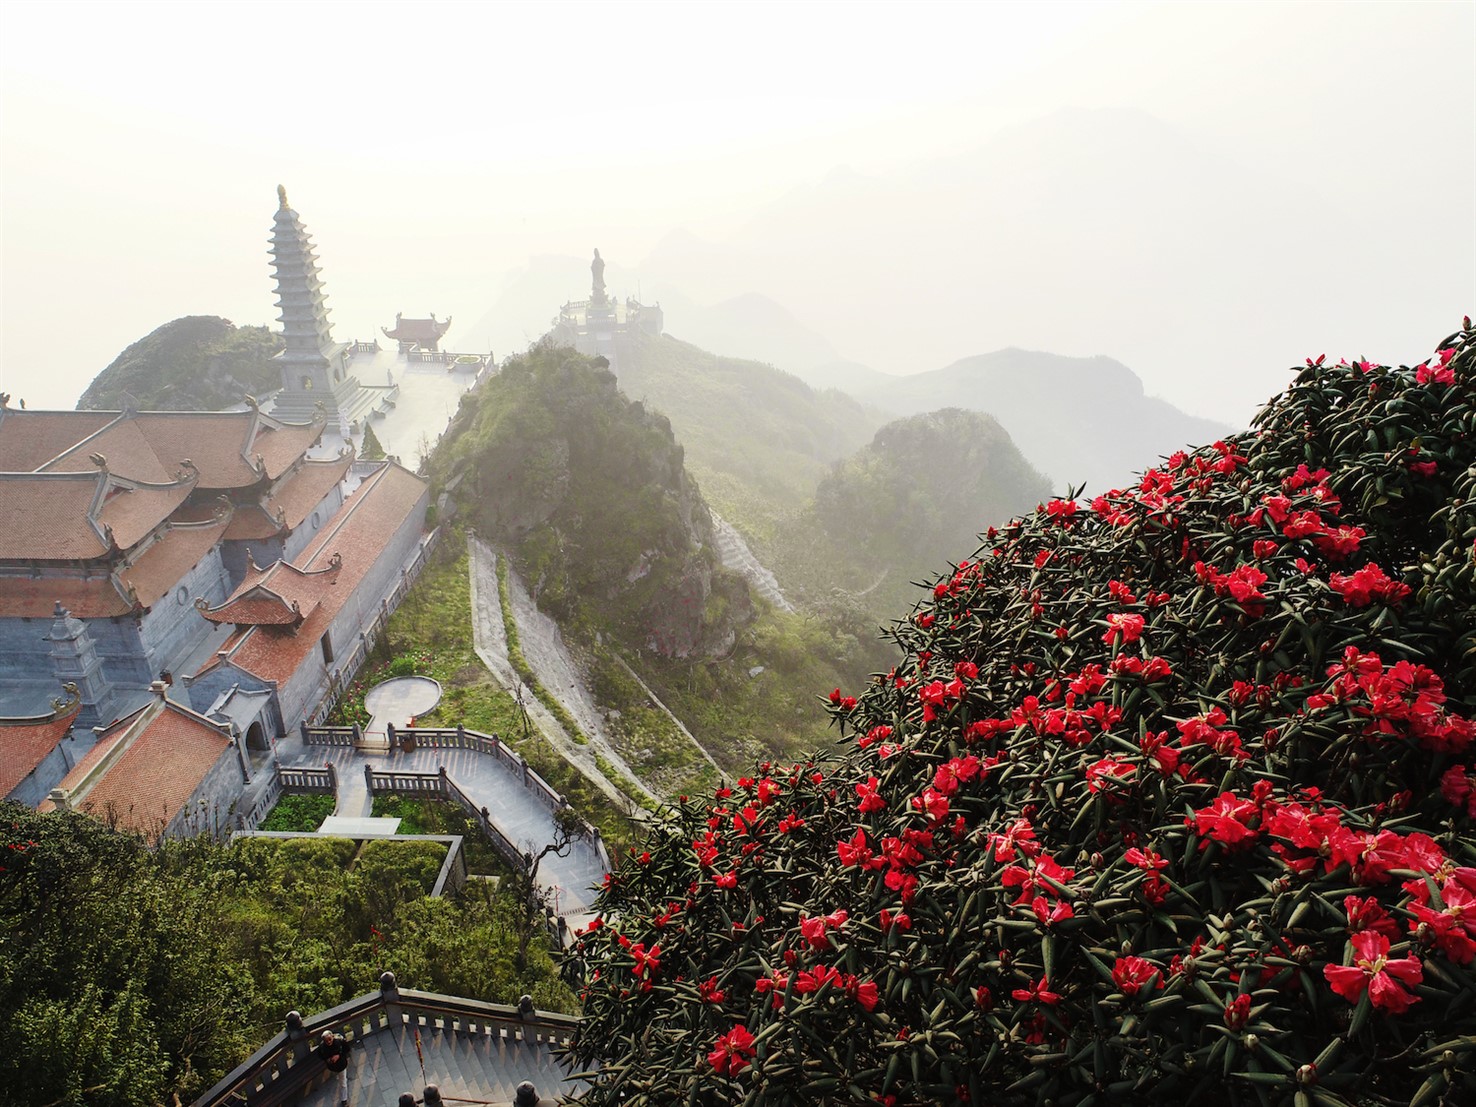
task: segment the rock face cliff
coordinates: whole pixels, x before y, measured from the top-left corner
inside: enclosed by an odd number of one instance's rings
[[[752,604],[744,580],[720,566],[710,511],[685,468],[683,450],[675,440],[668,420],[625,398],[603,359],[584,357],[567,348],[538,345],[466,396],[432,462],[433,473],[450,491],[458,510],[483,535],[509,548],[533,589],[541,607],[562,619],[594,618],[631,643],[673,657],[722,654],[731,647],[739,627],[752,618]]]

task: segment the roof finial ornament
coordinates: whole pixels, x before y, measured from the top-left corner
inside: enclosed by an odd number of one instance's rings
[[[286,190],[284,185],[279,184],[277,187],[277,192],[279,199],[279,210],[290,210]]]

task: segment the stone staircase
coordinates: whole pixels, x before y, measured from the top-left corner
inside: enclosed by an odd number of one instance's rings
[[[756,593],[773,606],[783,611],[791,613],[795,610],[784,595],[773,573],[760,563],[737,530],[717,513],[713,511],[714,545],[723,566],[742,575]]]

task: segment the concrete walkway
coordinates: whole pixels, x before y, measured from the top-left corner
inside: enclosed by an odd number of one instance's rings
[[[366,765],[377,771],[435,773],[444,766],[450,779],[479,807],[487,807],[490,819],[507,838],[525,852],[535,852],[554,838],[555,829],[552,814],[523,784],[519,776],[497,757],[469,750],[424,748],[408,753],[371,754],[345,747],[303,746],[299,740],[292,749],[278,748],[284,767],[321,767],[325,762],[334,764],[339,780],[338,814],[368,815],[372,806],[365,775]],[[546,856],[539,869],[538,883],[556,896],[556,910],[561,914],[584,912],[594,900],[594,888],[601,884],[606,870],[592,841],[578,839],[565,857]]]

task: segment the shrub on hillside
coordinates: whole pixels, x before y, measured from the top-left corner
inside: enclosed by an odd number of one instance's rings
[[[602,1067],[586,1103],[1007,1103],[1457,1103],[1476,1097],[1476,729],[1471,722],[1476,676],[1476,336],[1468,324],[1418,368],[1310,361],[1247,433],[1168,460],[1131,487],[1082,503],[1056,499],[996,533],[892,631],[906,658],[854,698],[834,691],[830,708],[849,747],[837,757],[792,767],[761,765],[753,778],[673,809],[642,852],[622,860],[568,964],[586,996],[577,1055]]]

